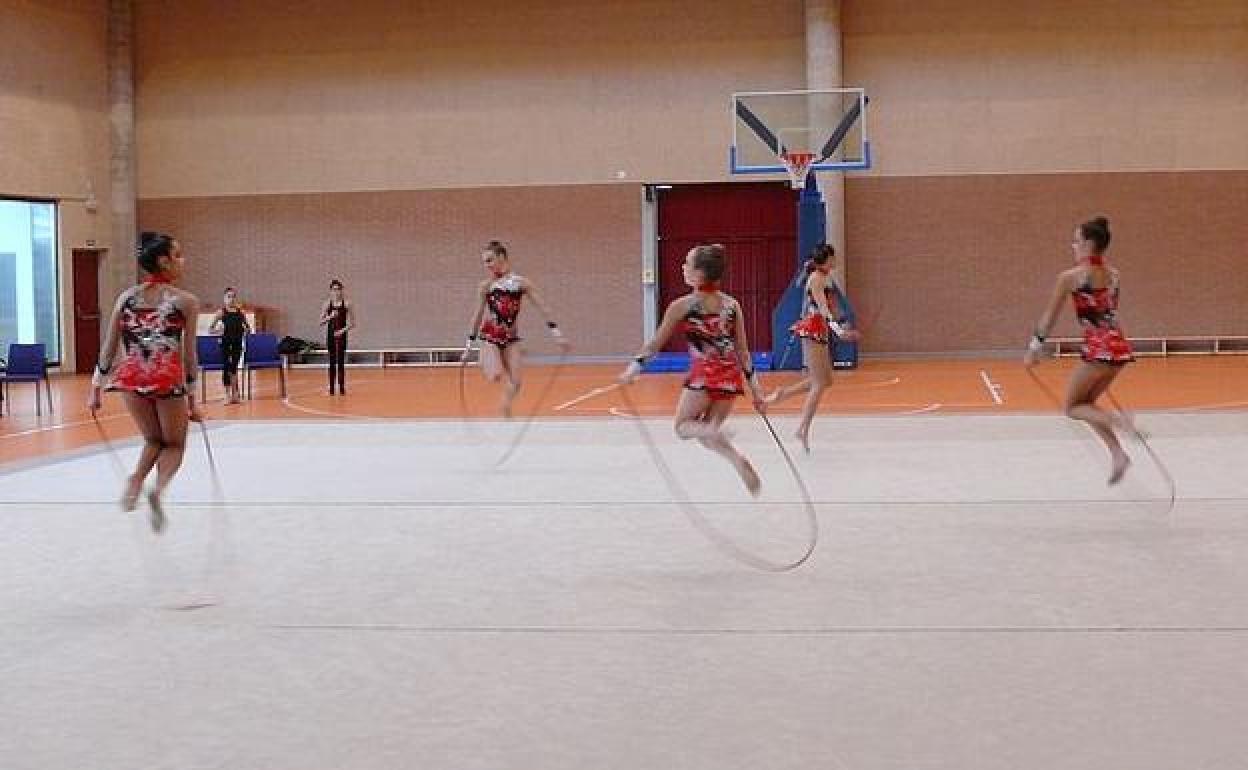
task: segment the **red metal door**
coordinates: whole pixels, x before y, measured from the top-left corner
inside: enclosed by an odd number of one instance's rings
[[[682,278],[681,265],[689,249],[702,243],[720,243],[725,245],[728,261],[722,289],[740,302],[745,319],[748,342],[753,352],[771,350],[771,315],[794,271],[797,229],[797,192],[781,182],[682,185],[659,191],[658,205],[660,316],[672,300],[689,291]],[[684,340],[674,339],[663,349],[670,351],[684,351]]]
[[[88,372],[95,366],[101,343],[100,334],[101,325],[99,299],[98,270],[100,251],[93,249],[74,249],[73,255],[74,336],[75,344],[75,372]]]

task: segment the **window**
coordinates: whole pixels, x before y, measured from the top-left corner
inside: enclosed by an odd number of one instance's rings
[[[10,343],[44,343],[49,361],[60,361],[59,308],[57,280],[56,203],[0,199],[0,356],[6,355]]]

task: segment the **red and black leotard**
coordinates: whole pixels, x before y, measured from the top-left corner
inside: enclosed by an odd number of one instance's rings
[[[182,359],[182,347],[186,321],[176,302],[176,295],[163,288],[154,306],[143,306],[141,289],[133,292],[122,304],[119,321],[124,354],[106,389],[128,391],[141,395],[162,398],[186,395],[186,374]]]
[[[1111,272],[1111,283],[1104,287],[1094,289],[1086,279],[1072,291],[1072,298],[1077,319],[1083,330],[1084,341],[1082,353],[1082,360],[1119,365],[1134,361],[1133,351],[1118,323],[1116,314],[1119,298],[1119,288],[1116,274]]]
[[[481,339],[499,347],[504,347],[520,339],[516,332],[516,326],[524,292],[523,278],[510,273],[491,281],[486,292],[486,307],[488,314],[481,325],[479,335]]]
[[[790,327],[790,331],[799,337],[809,339],[824,344],[829,342],[831,335],[831,330],[814,297],[808,287],[806,294],[806,305],[803,318]],[[833,309],[838,291],[837,287],[828,276],[830,272],[827,268],[817,266],[814,270],[824,275],[825,279],[824,296],[829,310]]]
[[[685,333],[691,360],[690,373],[684,384],[686,389],[706,391],[711,398],[717,400],[734,398],[744,393],[744,380],[736,345],[736,301],[721,293],[721,309],[714,313],[706,311],[700,298],[695,295],[684,318]]]

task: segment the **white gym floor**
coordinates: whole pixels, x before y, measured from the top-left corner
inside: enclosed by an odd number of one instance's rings
[[[217,503],[198,431],[168,499],[169,529],[159,540],[147,531],[144,511],[122,515],[114,501],[120,486],[108,452],[95,451],[17,467],[0,476],[0,769],[255,770],[726,768],[1208,770],[1248,764],[1248,477],[1248,413],[1140,414],[1178,484],[1179,504],[1168,513],[1168,488],[1140,446],[1125,483],[1109,489],[1105,453],[1084,429],[1054,415],[819,418],[811,456],[794,456],[816,501],[821,539],[812,560],[791,573],[764,573],[734,562],[687,522],[627,417],[540,420],[501,471],[491,466],[520,423],[418,420],[213,423],[209,429],[226,496]],[[801,497],[761,420],[741,412],[729,422],[765,480],[762,498],[752,501],[726,462],[693,444],[676,441],[665,420],[648,421],[667,458],[709,520],[743,546],[780,561],[801,554],[806,527]],[[129,466],[138,448],[131,441],[116,447]],[[775,420],[787,440],[795,422]]]

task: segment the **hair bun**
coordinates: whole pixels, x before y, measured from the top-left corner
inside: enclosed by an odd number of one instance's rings
[[[1106,217],[1102,216],[1098,216],[1093,219],[1092,222],[1108,230],[1109,226],[1109,221]]]

